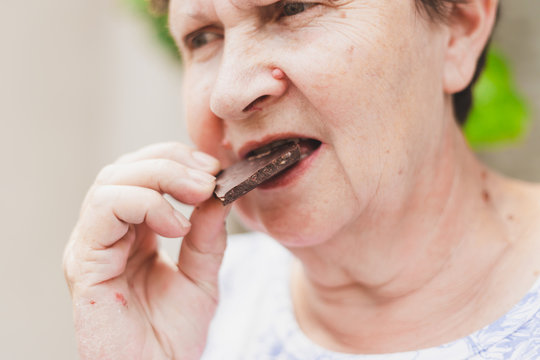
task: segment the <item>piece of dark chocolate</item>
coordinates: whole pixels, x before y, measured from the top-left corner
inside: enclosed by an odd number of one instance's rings
[[[301,156],[300,147],[297,143],[291,142],[272,149],[266,153],[252,156],[235,164],[224,170],[217,176],[216,185],[214,192],[215,196],[225,205],[229,204],[253,189],[265,181],[278,174],[299,161]]]

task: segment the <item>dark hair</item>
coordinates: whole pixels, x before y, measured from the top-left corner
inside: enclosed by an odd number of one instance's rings
[[[463,90],[453,95],[453,106],[456,119],[459,125],[464,126],[473,104],[473,87],[484,69],[490,41],[488,41],[478,60],[475,72],[471,83]],[[461,3],[465,3],[471,0],[415,0],[419,12],[426,14],[428,18],[435,22],[443,22],[447,21],[450,15],[451,5]],[[169,0],[150,0],[152,9],[157,13],[166,13],[168,6]]]

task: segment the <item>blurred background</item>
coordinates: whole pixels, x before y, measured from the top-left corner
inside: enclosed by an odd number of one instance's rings
[[[77,359],[73,330],[70,298],[64,282],[61,263],[63,249],[78,215],[80,203],[99,169],[122,154],[152,143],[171,140],[187,142],[182,116],[181,91],[182,72],[178,60],[157,41],[151,24],[123,0],[28,0],[4,2],[0,18],[0,43],[2,47],[0,59],[0,153],[1,163],[0,210],[2,245],[0,253],[0,359]],[[494,39],[496,46],[506,59],[503,65],[515,81],[514,94],[526,102],[527,123],[518,119],[525,130],[518,139],[480,147],[479,156],[493,167],[506,174],[532,181],[540,181],[540,24],[537,20],[540,4],[537,0],[503,0],[504,11]],[[170,252],[177,251],[174,241],[167,245]],[[521,103],[518,112],[524,109]]]

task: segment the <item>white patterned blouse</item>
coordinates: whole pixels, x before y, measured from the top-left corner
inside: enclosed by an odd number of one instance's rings
[[[374,355],[355,355],[331,352],[315,344],[302,333],[294,317],[289,288],[289,279],[292,260],[292,255],[273,240],[264,235],[256,233],[231,236],[221,272],[221,284],[220,303],[211,327],[206,349],[203,356],[203,360],[264,360],[268,359],[285,360],[456,360],[466,359],[477,360],[483,359],[496,360],[535,360],[540,358],[540,280],[536,283],[523,299],[506,314],[493,323],[466,337],[441,346],[415,351],[399,353]]]

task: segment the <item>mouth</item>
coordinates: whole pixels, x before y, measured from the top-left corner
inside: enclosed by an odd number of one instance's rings
[[[310,138],[292,137],[290,138],[283,138],[269,142],[261,146],[256,147],[246,152],[243,158],[250,159],[266,156],[287,144],[293,143],[298,145],[300,149],[300,160],[296,163],[283,171],[267,180],[259,185],[258,188],[262,190],[269,190],[288,185],[296,180],[301,178],[302,174],[310,167],[310,163],[314,160],[317,150],[321,147],[322,142],[318,140]],[[258,146],[256,144],[252,146]]]
[[[321,142],[315,139],[305,138],[286,138],[282,139],[276,140],[246,152],[243,158],[250,159],[266,156],[284,145],[292,143],[299,145],[300,149],[301,156],[300,158],[301,160],[307,157],[321,146]]]

